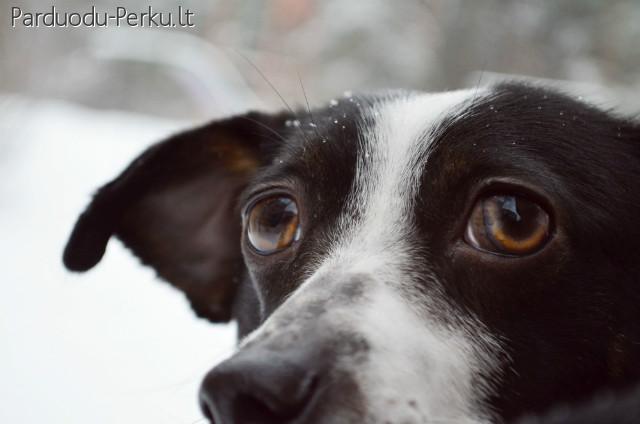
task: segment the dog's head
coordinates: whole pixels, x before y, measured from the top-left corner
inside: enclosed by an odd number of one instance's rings
[[[509,420],[527,412],[541,411],[557,402],[576,402],[606,387],[622,387],[639,378],[640,326],[638,278],[640,274],[640,129],[638,125],[558,93],[525,85],[505,84],[491,88],[438,94],[395,92],[377,96],[340,98],[325,108],[298,114],[269,115],[253,113],[213,123],[178,135],[150,148],[117,178],[102,188],[78,221],[65,252],[65,264],[72,270],[88,270],[100,260],[110,236],[116,235],[163,278],[185,292],[197,314],[213,321],[238,320],[241,340],[237,354],[209,372],[200,391],[204,412],[217,423],[280,422],[463,423]]]

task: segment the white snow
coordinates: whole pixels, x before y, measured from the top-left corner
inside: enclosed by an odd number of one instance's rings
[[[151,271],[142,267],[118,242],[111,242],[102,263],[86,274],[70,274],[61,264],[62,249],[76,217],[85,206],[94,190],[114,176],[144,147],[175,130],[190,124],[115,112],[97,112],[66,104],[0,96],[0,266],[2,281],[0,300],[0,422],[13,424],[42,422],[67,424],[104,423],[193,423],[201,418],[197,405],[197,390],[201,379],[212,366],[231,352],[234,344],[235,328],[231,325],[212,325],[195,318],[181,294],[164,283],[158,282]]]

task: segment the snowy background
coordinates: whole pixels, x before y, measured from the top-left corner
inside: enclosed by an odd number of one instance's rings
[[[10,6],[41,11],[42,1],[0,0],[0,357],[0,423],[201,423],[195,395],[202,376],[218,361],[233,352],[234,325],[211,325],[194,317],[182,296],[140,265],[118,242],[111,242],[104,260],[86,275],[66,273],[59,258],[73,222],[95,189],[120,171],[144,147],[170,133],[208,119],[256,107],[270,109],[283,107],[280,98],[254,67],[258,67],[291,105],[304,105],[300,79],[313,106],[347,90],[361,91],[392,87],[438,90],[466,86],[512,73],[570,82],[572,88],[583,93],[599,92],[598,102],[634,113],[640,112],[640,1],[569,1],[544,4],[538,1],[384,0],[353,1],[329,0],[303,0],[185,1],[181,4],[194,10],[196,27],[188,30],[151,29],[30,29],[9,27]],[[160,11],[176,6],[167,0],[152,0],[142,3],[121,1],[119,5],[143,11],[149,4]],[[85,3],[75,0],[54,2],[60,10],[82,11]],[[97,9],[112,7],[110,2],[96,1]]]

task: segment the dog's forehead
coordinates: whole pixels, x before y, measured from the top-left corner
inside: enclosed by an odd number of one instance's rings
[[[340,98],[291,122],[286,134],[287,142],[267,173],[269,177],[297,177],[309,198],[319,201],[313,205],[319,215],[336,218],[337,208],[348,208],[353,216],[362,215],[367,204],[378,211],[400,206],[399,212],[406,212],[416,194],[424,173],[431,171],[427,179],[443,188],[482,167],[492,174],[539,176],[556,176],[533,182],[543,186],[553,181],[586,178],[595,166],[605,169],[619,150],[610,148],[611,138],[624,138],[626,134],[623,121],[571,97],[544,88],[519,84],[504,84],[498,86],[440,93],[426,93],[397,91],[378,95]],[[592,168],[580,167],[583,161],[578,161],[571,176],[566,173],[566,161],[586,154]],[[384,205],[375,205],[374,186],[376,193],[384,193]]]
[[[464,90],[437,94],[406,92],[399,92],[367,99],[365,105],[358,110],[353,124],[355,128],[349,140],[327,140],[316,149],[329,149],[330,154],[338,153],[339,147],[327,146],[327,144],[343,142],[351,152],[350,162],[343,167],[352,171],[347,181],[343,181],[342,208],[334,223],[334,228],[329,257],[340,257],[344,260],[351,261],[352,267],[359,263],[368,270],[380,255],[388,256],[392,251],[396,258],[402,257],[399,246],[406,246],[405,241],[412,226],[412,206],[416,199],[431,146],[444,125],[463,116],[472,104],[489,93],[485,90]],[[335,165],[329,169],[334,174],[340,169]],[[340,161],[336,157],[333,165]],[[398,249],[389,249],[393,245]]]

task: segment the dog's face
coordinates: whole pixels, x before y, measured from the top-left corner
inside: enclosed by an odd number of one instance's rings
[[[371,97],[343,97],[324,108],[295,116],[251,114],[213,123],[176,136],[148,150],[119,177],[101,189],[78,222],[65,253],[65,263],[73,270],[85,270],[99,262],[110,235],[115,234],[164,278],[185,292],[197,313],[214,321],[238,320],[241,340],[237,354],[208,373],[200,397],[206,415],[217,423],[281,422],[464,423],[511,420],[525,413],[540,412],[556,403],[583,400],[603,388],[619,388],[639,379],[640,338],[637,282],[640,275],[640,190],[640,127],[553,91],[512,84],[483,89],[435,94],[397,92]]]

